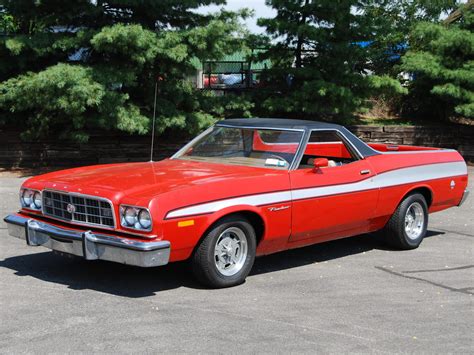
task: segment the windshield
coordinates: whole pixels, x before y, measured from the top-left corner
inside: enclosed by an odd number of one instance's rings
[[[215,126],[198,139],[187,146],[173,158],[180,159],[211,162],[228,164],[269,168],[286,170],[291,166],[303,136],[303,132],[299,131],[295,131],[272,129],[253,129]]]

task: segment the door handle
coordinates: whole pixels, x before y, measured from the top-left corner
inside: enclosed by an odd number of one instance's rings
[[[360,173],[361,175],[365,175],[370,174],[370,170],[366,169],[367,170],[361,170]]]

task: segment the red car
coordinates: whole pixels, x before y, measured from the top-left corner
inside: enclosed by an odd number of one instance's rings
[[[218,123],[201,134],[170,158],[159,162],[128,163],[75,168],[37,176],[26,180],[20,191],[21,211],[6,217],[10,235],[26,240],[28,245],[41,245],[61,253],[73,254],[89,260],[100,259],[144,267],[164,265],[170,262],[190,259],[197,279],[212,287],[225,287],[242,283],[252,268],[255,257],[284,250],[380,230],[387,241],[397,248],[410,249],[418,247],[426,232],[429,213],[460,205],[466,197],[468,179],[466,163],[456,150],[365,143],[339,125],[308,121],[277,119],[229,119]]]

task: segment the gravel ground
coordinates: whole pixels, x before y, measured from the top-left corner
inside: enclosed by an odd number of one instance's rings
[[[28,247],[20,240],[7,236],[5,224],[0,221],[0,353],[61,353],[65,352],[122,353],[180,352],[233,353],[337,352],[380,353],[474,353],[474,317],[473,313],[474,273],[474,193],[471,182],[471,198],[460,208],[454,208],[430,216],[429,233],[420,248],[410,251],[394,251],[387,248],[371,235],[359,236],[259,258],[245,284],[234,288],[219,290],[203,290],[193,279],[184,263],[153,269],[142,269],[105,262],[87,262],[58,256],[43,248]],[[16,209],[18,202],[18,189],[24,178],[4,173],[0,178],[0,217]],[[470,168],[470,180],[474,181],[474,169]]]

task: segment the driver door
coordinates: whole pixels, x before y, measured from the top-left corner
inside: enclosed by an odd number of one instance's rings
[[[374,174],[373,169],[367,161],[361,158],[337,131],[326,130],[312,132],[299,168],[290,172],[290,178],[292,193],[292,230],[290,242],[303,241],[310,243],[364,233],[369,230],[370,221],[374,217],[378,196],[378,189],[374,188],[372,178]],[[326,158],[329,162],[328,166],[315,169],[312,163],[316,158]]]

